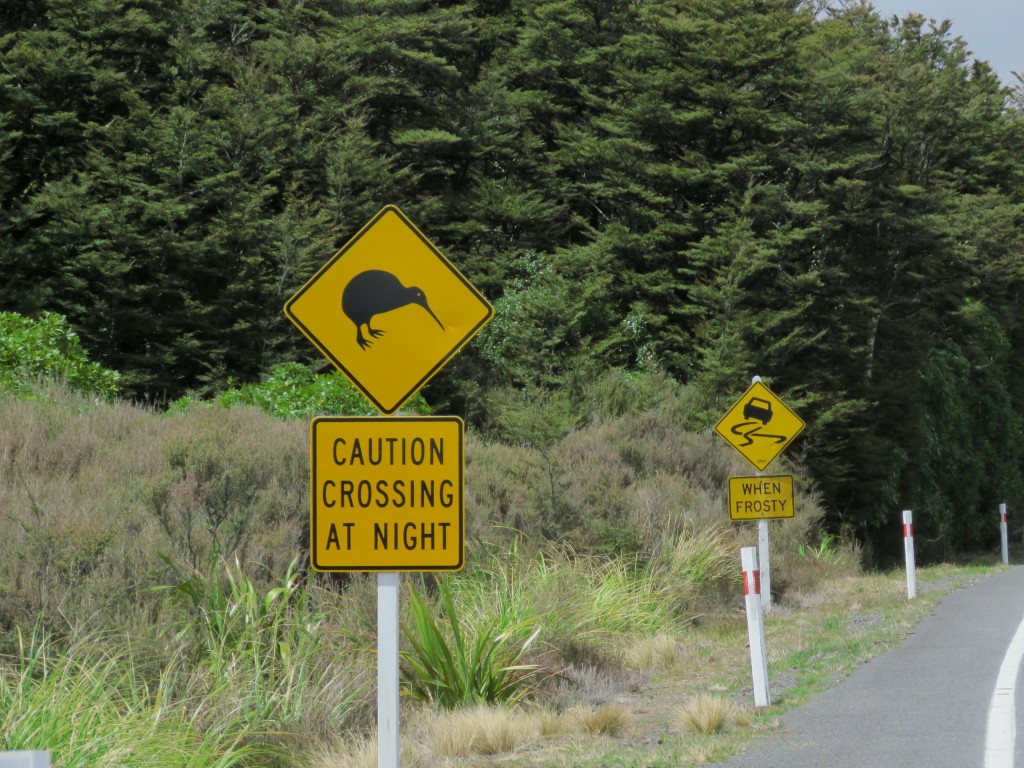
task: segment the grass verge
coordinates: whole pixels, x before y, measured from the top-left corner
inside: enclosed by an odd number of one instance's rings
[[[899,644],[947,592],[963,587],[996,570],[987,566],[963,568],[944,566],[919,569],[919,598],[907,601],[903,572],[846,576],[833,581],[814,594],[795,595],[777,605],[768,618],[766,631],[774,705],[759,711],[753,710],[745,619],[740,609],[679,630],[674,661],[634,690],[620,690],[593,711],[612,706],[624,725],[616,729],[554,728],[519,740],[511,750],[491,755],[448,744],[445,757],[422,761],[421,765],[470,766],[498,766],[514,768],[582,768],[596,765],[642,768],[684,768],[724,759],[749,745],[759,735],[779,727],[779,717],[850,674],[859,664]],[[728,711],[715,728],[690,726],[680,714],[700,699]],[[413,729],[408,738],[420,739]]]

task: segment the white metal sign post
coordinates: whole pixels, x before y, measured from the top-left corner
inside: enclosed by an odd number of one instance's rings
[[[760,575],[758,570],[757,549],[753,547],[745,547],[740,550],[743,578],[754,696],[756,707],[768,707],[771,703],[768,676],[761,597]]]
[[[771,611],[770,553],[768,519],[793,517],[793,477],[764,477],[764,471],[804,428],[805,423],[763,384],[760,376],[754,376],[751,385],[715,426],[715,431],[756,468],[756,478],[730,478],[730,520],[757,520],[759,559],[761,567],[762,599],[764,611]]]
[[[50,751],[15,751],[13,752],[4,752],[0,753],[0,768],[50,768],[51,764]]]
[[[759,555],[758,562],[760,566],[761,600],[765,613],[771,612],[772,605],[771,590],[770,559],[769,533],[768,520],[760,520],[758,524],[758,551]]]
[[[400,743],[399,734],[399,619],[400,610],[399,574],[394,572],[378,573],[378,751],[380,768],[397,768],[399,764]]]

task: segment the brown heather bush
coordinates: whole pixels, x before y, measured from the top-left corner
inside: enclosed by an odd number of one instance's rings
[[[69,610],[89,592],[119,601],[125,592],[154,581],[164,572],[158,553],[195,566],[209,559],[214,547],[279,573],[302,547],[308,507],[307,425],[274,420],[251,408],[201,409],[183,414],[159,415],[146,408],[126,404],[102,405],[54,387],[32,401],[0,400],[0,458],[0,503],[14,530],[2,545],[0,571],[16,600],[48,615]],[[679,426],[687,408],[686,396],[669,388],[654,411],[628,413],[625,398],[638,385],[610,376],[595,383],[589,404],[590,423],[559,437],[567,426],[542,431],[539,425],[554,406],[545,400],[531,413],[529,403],[519,403],[513,422],[518,439],[485,440],[470,429],[467,448],[466,520],[471,552],[485,541],[501,550],[519,536],[541,548],[549,539],[582,554],[633,555],[649,562],[665,555],[666,544],[711,526],[729,529],[735,541],[722,540],[730,549],[752,541],[750,524],[729,524],[726,511],[727,477],[752,473],[746,462],[712,433],[690,433]],[[812,544],[822,512],[816,498],[797,476],[797,519],[772,524],[773,554],[779,557],[772,584],[784,590],[787,567],[808,567],[797,551]],[[783,457],[773,471],[793,471]]]
[[[9,646],[13,627],[30,628],[36,620],[57,631],[115,628],[130,635],[140,673],[154,679],[170,657],[183,659],[178,692],[190,698],[219,683],[219,697],[205,703],[210,716],[240,707],[251,687],[244,676],[218,680],[195,662],[198,644],[186,635],[188,614],[153,588],[174,583],[173,562],[181,573],[212,573],[216,552],[238,562],[258,590],[267,590],[305,550],[308,521],[308,426],[272,419],[251,408],[204,408],[167,415],[127,403],[101,404],[53,387],[24,402],[0,396],[0,509],[8,531],[0,545],[0,638]],[[538,693],[565,706],[599,707],[657,669],[685,669],[687,657],[670,639],[697,614],[733,614],[741,605],[738,547],[756,544],[756,525],[729,523],[726,506],[728,476],[753,474],[742,458],[713,434],[684,431],[689,403],[678,391],[666,392],[653,412],[637,412],[617,385],[609,385],[580,428],[542,430],[551,401],[532,413],[526,401],[508,422],[520,437],[486,438],[470,428],[466,456],[467,569],[456,578],[465,622],[494,616],[495,608],[543,627],[535,651],[551,677]],[[358,765],[366,756],[331,746],[334,733],[368,734],[373,717],[370,695],[361,689],[369,677],[376,626],[375,579],[354,574],[342,581],[308,573],[323,652],[300,671],[313,686],[282,713],[281,731],[305,734],[295,753],[322,748],[320,765]],[[856,569],[856,551],[818,534],[821,507],[796,468],[781,459],[773,471],[797,474],[797,519],[772,523],[772,584],[777,597],[810,592],[831,573]],[[627,645],[639,650],[635,658],[623,658]],[[264,703],[276,708],[271,689]]]
[[[550,395],[531,414],[529,404],[516,401],[514,426],[496,440],[474,442],[467,451],[474,470],[468,474],[467,512],[487,517],[472,524],[479,530],[504,525],[535,541],[557,541],[580,553],[635,556],[646,562],[664,555],[666,542],[708,526],[733,528],[739,547],[750,525],[730,526],[727,515],[728,477],[754,474],[743,458],[711,432],[694,433],[681,427],[692,405],[686,392],[667,391],[654,409],[626,411],[621,402],[620,379],[608,376],[593,387],[612,402],[589,402],[590,423],[558,437],[559,429],[531,430],[531,424],[542,423],[553,408]],[[798,542],[818,525],[823,513],[813,497],[801,495],[798,520],[785,522],[787,536]]]
[[[107,405],[55,388],[42,391],[36,400],[0,399],[0,509],[8,522],[8,533],[0,544],[0,582],[8,586],[0,620],[8,623],[39,616],[52,625],[75,625],[86,617],[122,616],[126,610],[154,611],[162,598],[147,590],[169,578],[162,556],[190,566],[209,566],[216,546],[227,556],[237,551],[244,562],[257,564],[269,574],[280,573],[301,550],[300,533],[308,513],[305,426],[273,420],[252,409],[214,409],[162,417],[149,409],[123,403]]]
[[[308,514],[308,453],[306,424],[274,420],[251,408],[207,409],[167,415],[124,403],[105,406],[54,387],[32,401],[0,400],[0,507],[11,523],[11,533],[0,545],[0,577],[7,586],[0,619],[41,615],[73,624],[73,616],[159,603],[145,589],[168,578],[162,554],[181,564],[199,567],[209,562],[215,549],[268,574],[280,573],[303,550]],[[531,413],[529,402],[519,402],[512,423],[516,439],[487,441],[471,430],[468,438],[466,504],[468,555],[478,561],[511,548],[518,539],[539,550],[553,542],[581,555],[627,556],[672,570],[680,546],[711,530],[724,559],[738,559],[736,549],[756,541],[753,524],[729,524],[726,507],[727,477],[752,473],[745,461],[714,434],[688,432],[679,425],[687,406],[685,397],[670,389],[655,410],[613,415],[624,410],[622,384],[612,377],[594,386],[609,402],[590,400],[590,424],[564,434],[566,424],[540,428],[554,405],[546,400]],[[772,523],[773,587],[782,597],[796,578],[815,580],[820,562],[808,556],[822,512],[814,495],[797,476],[797,519]],[[705,609],[731,587],[732,566],[696,583],[675,581],[673,599]],[[776,471],[793,471],[782,458]]]
[[[300,764],[312,768],[378,768],[378,751],[376,738],[367,738],[348,741],[334,740],[326,741],[313,747],[306,753],[302,755]]]
[[[530,488],[539,482],[536,467],[531,464],[532,450],[504,443],[484,441],[470,429],[466,439],[466,479],[465,498],[467,539],[470,543],[482,537],[490,537],[494,530],[503,531],[509,535],[519,532],[532,534],[540,529],[541,522],[536,506],[532,503]]]

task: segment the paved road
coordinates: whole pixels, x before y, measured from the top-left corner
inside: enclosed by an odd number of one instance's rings
[[[922,622],[904,645],[860,666],[850,677],[782,718],[782,728],[776,733],[758,740],[746,753],[714,765],[727,768],[983,768],[987,717],[995,683],[1005,653],[1024,614],[1024,566],[1016,566],[945,597],[932,616]],[[1016,766],[1024,766],[1024,716],[1024,698],[1018,678],[1016,695],[1018,732]]]

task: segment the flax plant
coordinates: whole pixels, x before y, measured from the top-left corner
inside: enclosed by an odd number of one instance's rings
[[[406,689],[413,698],[448,708],[477,703],[515,703],[528,694],[533,687],[539,668],[535,665],[519,663],[539,634],[539,628],[527,636],[530,626],[528,622],[505,623],[500,617],[484,619],[469,627],[463,627],[450,590],[443,579],[438,586],[441,621],[436,620],[429,605],[412,585],[408,588],[410,621],[402,626],[411,650],[403,653]]]

